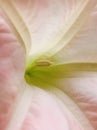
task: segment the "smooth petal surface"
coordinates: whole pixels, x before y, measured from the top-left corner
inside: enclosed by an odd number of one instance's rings
[[[67,79],[63,80],[63,83],[61,89],[65,91],[64,92],[72,99],[70,100],[73,100],[75,104],[77,104],[82,112],[82,114],[83,112],[87,121],[85,121],[81,115],[78,117],[78,121],[79,119],[83,124],[89,126],[86,124],[91,124],[92,128],[92,129],[96,130],[97,128],[97,88],[96,83],[97,85],[97,73],[96,75],[94,74],[96,76],[89,78],[87,78],[87,76],[83,78]],[[67,103],[72,111],[77,116],[78,116],[80,112],[76,111],[76,109],[74,109],[67,101]],[[86,127],[86,129],[90,129],[91,130],[91,129],[90,125],[89,127]]]
[[[73,62],[97,62],[97,56],[96,58],[97,53],[97,49],[96,51],[97,45],[97,6],[95,6],[95,7],[91,13],[90,13],[89,17],[84,26],[80,29],[79,33],[77,33],[76,37],[64,48],[53,57],[58,59],[58,63],[62,63],[66,62],[64,63]]]
[[[9,26],[6,22],[5,20],[5,16],[3,14],[1,10],[0,11],[0,130],[4,130],[8,123],[11,118],[11,116],[13,112],[13,110],[15,103],[14,103],[16,99],[18,93],[19,87],[23,78],[24,70],[25,69],[24,54],[22,47],[19,44],[16,38],[13,34],[12,31]]]
[[[39,53],[40,54],[49,50],[52,48],[55,48],[49,53],[54,53],[64,47],[64,45],[68,43],[75,35],[79,30],[83,23],[85,18],[87,17],[87,15],[91,9],[95,4],[96,0],[90,1],[92,0],[85,0],[87,1],[82,0],[80,1],[76,0],[72,0],[66,1],[68,0],[55,1],[49,0],[44,1],[44,0],[39,1],[39,0],[34,1],[30,0],[26,1],[22,1],[16,0],[12,1],[11,0],[8,2],[9,1],[4,0],[2,7],[6,1],[7,3],[7,5],[10,1],[13,3],[13,6],[16,6],[18,10],[25,22],[27,26],[28,27],[32,37],[32,47],[30,53],[33,54]],[[5,9],[6,11],[6,7],[5,5]],[[59,44],[58,45],[58,46],[55,45]]]
[[[44,91],[44,90],[38,88],[34,88],[34,95],[33,93],[32,103],[28,114],[23,126],[21,130],[30,130],[34,129],[39,130],[70,130],[72,127],[72,130],[84,130],[84,129],[80,124],[75,118],[62,101],[56,97],[54,93],[53,94],[48,90]]]
[[[96,0],[85,0],[87,1],[81,0],[68,0],[70,1],[65,0],[55,1],[49,0],[33,1],[31,0],[23,2],[18,0],[16,0],[15,2],[16,7],[20,10],[20,14],[25,17],[23,18],[25,19],[32,36],[32,49],[31,54],[40,54],[48,51],[47,56],[49,55],[53,55],[54,54],[61,49],[67,44],[71,42],[72,40],[80,30],[80,29],[88,15],[91,10],[97,2]],[[25,14],[24,12],[23,9],[25,9]],[[29,15],[27,14],[31,14],[31,16]],[[29,6],[24,6],[27,5]]]
[[[55,88],[55,86],[49,86],[43,90],[39,88],[34,87],[30,88],[25,83],[25,81],[22,82],[22,85],[18,83],[24,79],[20,78],[24,73],[24,68],[25,63],[23,59],[24,57],[22,50],[17,47],[14,49],[20,51],[20,56],[16,54],[15,57],[10,58],[12,55],[11,51],[7,52],[5,46],[0,52],[3,57],[0,61],[1,63],[1,78],[4,73],[5,68],[9,72],[5,74],[5,77],[8,77],[8,81],[6,78],[2,78],[2,82],[0,89],[2,90],[0,94],[1,98],[1,107],[0,113],[2,123],[1,126],[1,130],[4,130],[6,126],[6,130],[30,130],[34,129],[39,130],[65,130],[63,129],[70,130],[96,130],[97,128],[96,122],[97,118],[97,95],[96,86],[97,78],[96,74],[93,74],[95,77],[89,78],[85,78],[66,79],[62,79],[59,88]],[[24,26],[28,28],[27,36],[29,37],[29,31],[31,34],[31,42],[32,46],[31,55],[36,53],[36,52],[45,48],[45,46],[50,46],[50,48],[60,44],[56,44],[62,39],[64,41],[63,37],[68,31],[71,36],[65,35],[69,37],[69,42],[66,43],[71,42],[72,37],[74,32],[74,34],[79,31],[78,35],[73,39],[71,44],[66,47],[67,51],[65,49],[58,51],[57,55],[53,55],[56,60],[56,63],[60,63],[80,61],[84,61],[91,62],[91,58],[94,62],[96,58],[92,59],[96,52],[96,33],[97,35],[96,28],[96,7],[91,14],[83,28],[79,28],[78,27],[74,30],[76,24],[76,20],[80,21],[80,19],[78,20],[80,13],[83,10],[87,12],[87,9],[89,12],[91,8],[96,2],[96,0],[81,0],[79,3],[79,0],[62,0],[58,1],[46,0],[35,1],[29,0],[13,0],[15,1],[3,0],[1,6],[2,4],[3,11],[9,9],[4,5],[9,5],[10,1],[13,7],[17,7],[16,16],[20,15],[21,16],[16,18],[22,18],[22,22],[25,22],[26,26]],[[7,28],[4,23],[5,30],[4,39],[0,41],[6,42],[6,40],[12,41],[10,46],[8,46],[7,50],[12,48],[14,51],[13,43],[15,43],[15,46],[19,46],[18,42],[17,37],[13,38],[12,31],[11,32],[11,37],[8,38],[5,34],[7,33],[10,34],[9,27]],[[2,108],[5,108],[6,104],[2,104],[5,100],[3,99],[10,100],[7,98],[12,98],[12,106],[8,106],[8,111],[6,115],[2,119]],[[24,35],[21,34],[21,27],[19,32],[18,32],[19,28],[15,23],[11,21],[12,17],[11,13],[6,13],[7,11],[4,13],[9,15],[6,17],[9,18],[9,23],[13,23],[15,28],[19,34],[20,38],[24,39]],[[16,82],[16,90],[19,92],[14,94],[14,91],[9,91],[8,87],[9,81],[14,86]],[[5,66],[4,71],[3,69],[4,65],[2,65],[3,60],[9,61]],[[9,64],[13,64],[13,59],[17,67],[15,69]],[[11,121],[7,126],[7,122],[4,122],[6,119]],[[90,28],[88,32],[87,29],[83,33],[83,29]],[[78,36],[81,34],[86,34],[81,37]],[[6,53],[7,53],[8,59],[5,58]],[[7,92],[10,93],[6,99]],[[9,111],[13,111],[11,116]],[[94,40],[92,46],[91,44],[92,40]],[[83,9],[87,4],[87,8]],[[15,80],[12,79],[15,75]],[[12,108],[14,103],[14,110]],[[72,29],[72,24],[73,25],[73,32]],[[1,31],[2,33],[2,25],[1,27]],[[1,39],[3,38],[1,33]],[[6,44],[0,44],[2,46]],[[66,45],[65,43],[60,45]],[[4,83],[7,85],[4,87]],[[16,97],[12,97],[12,93],[14,96]],[[83,21],[80,25],[82,26]],[[72,23],[72,18],[74,18]],[[20,57],[20,62],[18,61]],[[20,89],[17,87],[20,86]],[[10,89],[13,90],[13,87]],[[3,90],[4,94],[2,95]],[[65,23],[65,27],[63,27]],[[8,117],[6,116],[8,113]]]
[[[7,21],[8,21],[11,27],[12,29],[13,27],[13,33],[15,33],[15,35],[16,35],[19,42],[21,43],[25,50],[26,54],[27,57],[30,49],[30,47],[31,41],[29,31],[24,20],[23,20],[18,11],[14,6],[11,1],[12,0],[5,1],[7,0],[2,1],[2,0],[0,2],[0,6],[2,9],[4,13],[5,11]],[[10,13],[11,12],[13,13]]]

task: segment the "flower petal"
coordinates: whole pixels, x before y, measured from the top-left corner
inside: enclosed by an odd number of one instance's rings
[[[61,80],[62,85],[60,87],[61,90],[64,91],[73,102],[75,104],[77,104],[72,106],[68,100],[66,101],[64,97],[62,97],[62,95],[57,93],[58,96],[59,94],[60,99],[63,99],[64,103],[68,104],[67,105],[70,109],[74,115],[78,117],[77,119],[80,120],[80,123],[84,124],[86,129],[92,130],[90,129],[96,130],[97,128],[97,85],[96,87],[97,81],[97,73],[93,75],[95,76],[93,77],[87,77],[88,74],[87,73],[86,77],[78,78],[65,79]],[[81,114],[77,108],[76,110],[76,105],[78,106],[83,114],[86,119],[87,120],[83,119],[83,116],[79,115]],[[87,124],[91,125],[91,127],[87,127],[86,124],[89,125]]]
[[[44,0],[38,1],[40,0],[34,1],[30,0],[26,1],[18,0],[12,1],[10,0],[19,11],[19,12],[25,21],[30,32],[32,37],[32,45],[31,54],[36,54],[39,52],[40,55],[43,52],[45,52],[50,49],[54,48],[51,52],[51,53],[55,53],[54,51],[57,51],[64,47],[64,45],[68,43],[75,35],[83,24],[85,18],[95,3],[95,0],[91,1],[92,0],[85,0],[87,1],[81,0],[80,1],[80,2],[77,0],[68,0],[70,1],[65,0],[55,1],[55,2],[51,0]],[[56,48],[55,50],[55,46],[56,46]],[[64,43],[62,42],[65,41]]]
[[[18,91],[20,88],[21,81],[23,78],[25,67],[24,53],[23,49],[20,44],[19,44],[17,40],[5,19],[5,17],[2,11],[0,9],[0,130],[5,130],[6,127],[8,123],[11,118],[13,111],[15,103],[16,98],[18,94]]]
[[[73,62],[97,62],[97,48],[96,50],[97,46],[97,3],[95,7],[91,12],[88,18],[88,19],[84,25],[76,35],[76,37],[69,43],[71,44],[69,44],[55,55],[51,58],[58,59],[58,61],[56,62],[61,63],[59,64],[66,62],[64,63]]]
[[[24,20],[23,19],[20,15],[18,11],[14,6],[15,5],[13,5],[11,0],[3,0],[5,1],[0,1],[0,5],[2,9],[6,14],[7,20],[8,20],[10,24],[13,29],[14,33],[16,34],[17,38],[18,39],[20,43],[23,43],[21,44],[25,47],[27,48],[25,48],[27,53],[26,52],[27,56],[29,54],[30,44],[31,44],[29,31]]]

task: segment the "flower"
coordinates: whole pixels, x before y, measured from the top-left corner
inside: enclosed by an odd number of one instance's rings
[[[96,124],[97,112],[97,94],[96,90],[97,74],[97,65],[96,61],[97,45],[97,36],[96,38],[97,30],[97,0],[53,0],[27,0],[0,0],[1,14],[1,26],[0,30],[1,34],[1,48],[0,71],[1,83],[1,88],[2,92],[0,93],[1,101],[1,118],[0,116],[1,124],[1,130],[5,129],[8,130],[29,130],[33,129],[40,130],[84,130],[84,129],[91,130],[96,130],[97,126]]]

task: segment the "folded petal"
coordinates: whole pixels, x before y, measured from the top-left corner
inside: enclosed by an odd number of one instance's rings
[[[75,79],[66,79],[62,80],[59,89],[56,88],[49,85],[50,80],[42,75],[37,74],[37,70],[36,73],[35,83],[46,80],[48,87],[43,84],[40,86],[45,86],[45,90],[50,92],[49,94],[42,92],[39,87],[34,98],[33,97],[33,89],[29,87],[25,84],[19,85],[21,89],[20,88],[19,94],[15,103],[14,110],[9,125],[7,126],[7,130],[15,130],[21,129],[22,124],[26,117],[28,110],[29,110],[31,115],[28,114],[27,120],[24,123],[23,130],[38,129],[49,130],[53,129],[57,130],[62,129],[60,130],[68,129],[81,130],[85,129],[92,130],[97,130],[96,120],[97,116],[95,114],[97,113],[97,109],[96,105],[97,101],[96,94],[96,88],[95,84],[92,91],[93,84],[91,83],[97,80],[92,80],[88,78],[88,80],[81,80],[79,77],[77,84]],[[27,49],[29,42],[33,43],[31,53],[36,54],[40,50],[39,54],[48,50],[50,50],[50,56],[56,52],[58,52],[54,59],[59,59],[58,63],[66,62],[62,59],[67,59],[62,55],[63,51],[65,56],[66,52],[62,49],[66,44],[71,42],[72,38],[75,38],[75,34],[79,31],[83,23],[83,19],[81,22],[79,16],[82,14],[81,20],[84,15],[89,14],[90,9],[95,3],[95,1],[85,0],[87,1],[81,0],[80,2],[76,0],[72,0],[68,1],[65,0],[57,1],[56,4],[51,1],[37,1],[34,4],[32,0],[26,1],[19,0],[15,1],[4,0],[1,4],[2,9],[7,14],[7,18],[13,27],[15,32],[19,37],[21,43],[21,39],[23,43]],[[65,69],[66,65],[63,65],[63,69],[59,67],[60,73],[64,68],[64,71],[68,70],[70,71],[74,70],[75,71],[90,69],[92,68],[86,68],[87,65],[82,68],[81,69],[82,65],[77,68],[75,68],[79,66],[73,66],[74,68],[70,67]],[[8,80],[12,82],[13,77],[13,73],[11,77],[9,74]],[[30,30],[32,40],[30,42],[29,32]],[[39,10],[38,14],[35,14],[37,7]],[[53,73],[58,74],[56,70],[57,66],[55,66],[55,71]],[[1,50],[1,55],[7,49],[4,48],[3,52]],[[22,31],[23,27],[26,28],[26,31]],[[79,85],[79,81],[85,83],[84,85],[81,83]],[[63,43],[58,41],[63,40],[61,41],[67,40]],[[56,47],[55,50],[58,49],[58,50],[54,52],[54,47]],[[52,93],[56,95],[55,97],[51,95]],[[35,99],[34,105],[32,99]],[[39,128],[37,125],[37,120],[39,124]],[[91,84],[86,87],[87,83]],[[37,50],[36,47],[38,46],[40,47]],[[24,74],[24,70],[22,70],[22,74]],[[78,43],[78,48],[81,48]],[[88,35],[87,39],[91,37]],[[3,69],[1,69],[2,74],[3,73]],[[31,11],[35,13],[33,15]],[[20,63],[24,65],[24,62]],[[33,114],[37,114],[34,117]],[[56,124],[57,121],[60,124]],[[14,17],[16,19],[11,19]],[[59,54],[61,48],[61,53]],[[11,67],[7,64],[9,68]],[[6,93],[2,96],[4,97]],[[47,106],[46,102],[49,104]],[[31,109],[29,109],[31,104]],[[16,123],[18,125],[15,127]],[[4,128],[2,124],[2,129]],[[41,72],[41,69],[38,70]],[[38,96],[38,99],[35,98]],[[76,28],[77,22],[78,24]],[[90,34],[92,34],[92,30],[91,32]],[[73,56],[72,54],[71,52],[71,56]],[[92,41],[95,43],[97,42]],[[9,12],[12,11],[12,13]],[[38,15],[38,17],[35,16]],[[50,71],[51,75],[51,69]],[[91,82],[88,81],[91,80]],[[85,41],[87,40],[82,40]],[[53,47],[53,52],[52,50]],[[61,59],[60,57],[61,54]],[[12,71],[12,66],[11,69]],[[8,72],[10,75],[9,71]],[[31,103],[32,100],[32,105]],[[68,106],[68,111],[67,109]]]
[[[64,96],[63,96],[57,92],[57,97],[59,94],[60,99],[63,99],[64,103],[68,104],[67,105],[77,118],[80,122],[80,123],[84,124],[85,128],[91,130],[91,129],[96,130],[97,128],[97,85],[96,87],[97,81],[97,73],[93,75],[95,76],[93,77],[89,77],[85,76],[87,77],[66,79],[61,80],[62,85],[61,85],[60,89],[66,93],[68,95],[69,99],[67,100],[65,100]],[[71,105],[72,103],[73,100],[73,106]],[[80,110],[76,108],[80,108]],[[91,126],[91,127],[89,126],[90,124]],[[70,102],[71,99],[71,104]],[[85,117],[85,119],[83,118]],[[83,116],[84,114],[84,117]],[[75,106],[78,105],[76,106],[78,107]]]
[[[30,31],[32,39],[31,38],[32,47],[30,52],[32,55],[32,53],[36,54],[39,50],[39,54],[41,54],[41,53],[51,49],[54,48],[52,52],[51,50],[51,53],[54,53],[59,50],[63,48],[67,43],[71,41],[71,40],[79,30],[83,23],[85,18],[87,17],[87,15],[93,6],[96,2],[95,0],[91,1],[92,0],[85,0],[87,1],[81,0],[80,2],[77,0],[72,0],[66,1],[68,0],[55,1],[49,0],[43,1],[45,0],[37,1],[39,0],[35,1],[30,0],[26,1],[18,0],[11,1],[11,0],[8,1],[4,0],[2,6],[2,8],[5,8],[4,10],[9,10],[9,8],[11,3],[12,6],[13,4],[13,10],[11,6],[11,8],[12,14],[8,14],[12,17],[15,13],[16,17],[17,15],[14,8],[16,7],[20,14],[25,22],[24,22],[27,26],[29,31]],[[23,26],[23,21],[21,24],[20,20],[22,19],[18,18],[18,23]],[[28,37],[27,35],[25,40],[27,40],[26,44],[28,44]],[[7,6],[5,5],[9,6],[8,8],[5,7]],[[11,23],[12,22],[12,18],[11,18]],[[13,22],[14,24],[14,20],[13,18]],[[22,38],[24,37],[25,39],[24,35]],[[65,41],[64,43],[62,42]]]
[[[32,129],[43,130],[64,130],[64,129],[68,130],[72,129],[73,130],[84,130],[83,126],[80,125],[80,124],[68,109],[66,105],[64,103],[48,90],[49,91],[45,90],[47,91],[38,88],[34,88],[34,92],[30,109],[29,110],[28,114],[25,120],[21,130],[28,130]]]
[[[13,5],[11,0],[5,1],[7,0],[2,1],[2,0],[0,2],[0,8],[2,9],[6,16],[6,18],[9,23],[11,27],[12,29],[13,27],[13,32],[17,37],[18,41],[21,43],[25,50],[26,54],[26,59],[27,57],[28,56],[31,42],[29,31],[24,20],[23,19],[20,15],[18,11],[14,6],[15,5]],[[10,13],[11,12],[13,13]]]
[[[90,13],[88,18],[84,25],[80,30],[69,44],[55,55],[53,58],[58,59],[58,62],[61,63],[67,62],[65,63],[72,62],[97,62],[97,49],[96,51],[97,45],[97,35],[96,37],[97,33],[97,6],[95,6],[95,7],[91,13]]]

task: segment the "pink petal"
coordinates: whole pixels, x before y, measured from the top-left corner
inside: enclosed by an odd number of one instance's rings
[[[17,94],[20,82],[23,76],[24,72],[25,65],[24,64],[24,55],[22,47],[18,44],[18,41],[17,41],[15,36],[13,35],[12,31],[9,27],[7,23],[6,23],[2,14],[2,12],[0,12],[0,130],[4,130],[9,121],[11,117],[14,105],[14,104]]]

